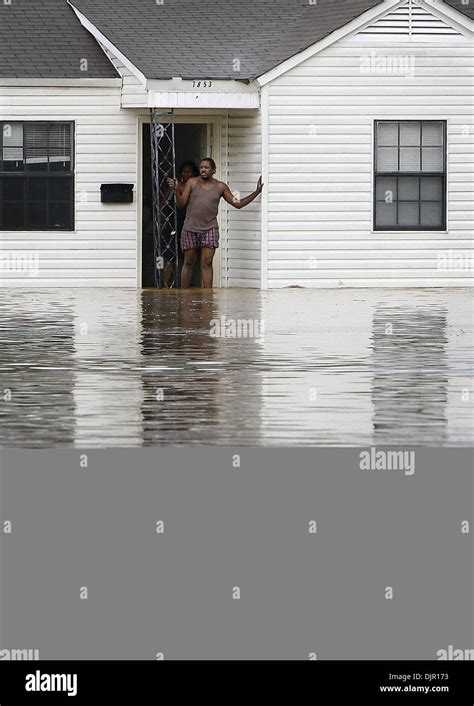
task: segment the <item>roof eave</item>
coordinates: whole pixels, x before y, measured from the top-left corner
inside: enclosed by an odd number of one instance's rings
[[[136,77],[145,88],[147,79],[145,75],[123,54],[120,51],[92,22],[76,8],[71,0],[66,0],[75,13],[84,28],[89,31],[99,44],[101,44],[114,54]]]
[[[0,77],[0,86],[30,87],[83,87],[106,88],[119,88],[123,85],[121,77],[113,78],[102,78],[84,77],[80,78],[62,77]]]
[[[460,25],[471,32],[474,32],[474,20],[470,18],[459,10],[443,2],[439,2],[439,0],[422,0],[423,3],[438,14],[444,16],[446,20],[450,20]]]

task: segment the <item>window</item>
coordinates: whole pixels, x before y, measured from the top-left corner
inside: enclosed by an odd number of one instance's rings
[[[73,124],[68,122],[5,122],[0,122],[0,230],[74,230]]]
[[[375,147],[374,230],[446,230],[446,123],[442,121],[375,121]]]

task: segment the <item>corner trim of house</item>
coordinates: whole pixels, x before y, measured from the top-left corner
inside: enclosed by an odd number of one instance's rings
[[[265,186],[262,193],[261,216],[261,290],[268,290],[268,222],[269,200],[268,196],[269,180],[269,84],[262,86],[261,95],[261,121],[262,143],[262,179]]]
[[[72,0],[67,0],[82,25],[97,41],[101,43],[134,74],[145,88],[147,80],[145,76],[125,55],[121,53],[115,45],[111,42],[99,31],[97,27],[90,22],[73,4]]]

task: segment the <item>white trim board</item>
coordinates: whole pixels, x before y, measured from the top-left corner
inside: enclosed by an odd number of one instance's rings
[[[445,21],[455,23],[472,32],[474,31],[474,20],[472,20],[465,15],[449,5],[439,0],[423,0],[420,4],[424,5],[431,10],[434,10],[436,14],[442,17]]]
[[[262,180],[264,184],[264,188],[261,197],[261,279],[260,286],[262,290],[268,290],[268,262],[269,256],[268,243],[269,203],[268,187],[269,185],[269,85],[267,84],[261,88],[261,105],[262,159]]]
[[[119,88],[122,86],[122,79],[118,77],[116,78],[0,78],[0,87],[66,87]]]
[[[146,86],[147,90],[157,92],[162,91],[166,92],[171,91],[190,93],[194,93],[203,90],[203,92],[234,93],[251,94],[259,91],[261,86],[256,82],[245,83],[236,79],[207,79],[197,78],[193,80],[177,77],[170,79],[148,79]],[[203,87],[193,85],[197,83],[211,84]],[[213,91],[209,91],[212,87]]]
[[[153,108],[157,107],[164,108],[190,108],[197,109],[204,108],[255,109],[260,108],[260,96],[258,92],[249,93],[225,92],[227,93],[205,92],[162,92],[148,91],[148,107]]]
[[[119,51],[117,47],[104,36],[81,12],[76,9],[71,0],[67,0],[69,4],[75,13],[81,24],[97,41],[101,43],[119,59],[137,78],[143,86],[146,86],[147,79],[144,75],[133,63],[129,61],[127,57]]]

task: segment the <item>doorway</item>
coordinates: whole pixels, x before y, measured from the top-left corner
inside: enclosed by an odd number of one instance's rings
[[[142,288],[156,288],[154,265],[152,195],[152,162],[150,128],[150,123],[143,123],[142,128],[142,143],[143,147],[142,166]],[[181,164],[186,161],[193,161],[198,166],[203,157],[213,155],[207,153],[210,148],[209,132],[213,127],[206,123],[175,123],[175,157],[177,174]],[[200,288],[202,284],[200,262],[200,256],[198,255],[191,286]],[[183,256],[179,248],[179,270],[182,266]]]

